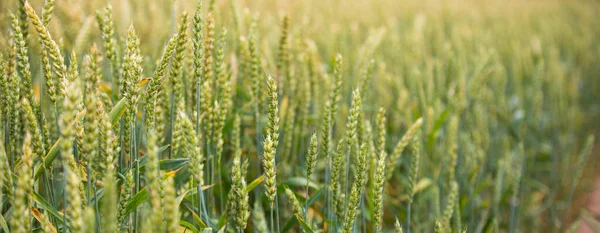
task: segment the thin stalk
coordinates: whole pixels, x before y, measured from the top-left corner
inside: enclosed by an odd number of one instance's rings
[[[139,174],[139,161],[140,160],[136,159],[136,171],[135,169],[136,176],[136,184],[134,188],[134,192],[132,196],[132,197],[139,192],[140,181]],[[136,207],[136,209],[134,211],[134,220],[133,218],[134,224],[133,223],[135,232],[137,232],[139,228],[138,229],[139,221],[138,222],[139,214]]]
[[[212,150],[212,144],[209,139],[207,139],[207,143],[208,161],[207,159],[208,174],[207,179],[209,184],[213,184],[213,178],[214,172],[213,159],[214,161]],[[207,200],[208,210],[209,208],[211,210],[210,214],[213,215],[214,208],[214,192],[209,192],[213,194],[213,195],[209,195],[207,196]]]
[[[67,193],[65,189],[65,188],[67,185],[65,171],[64,157],[62,153],[61,154],[60,152],[59,157],[61,161],[61,166],[63,174],[63,195],[62,199],[63,213],[63,229],[68,229],[66,224],[67,222],[66,218],[67,212],[67,208],[65,208],[67,205]]]
[[[139,139],[135,141],[138,143],[136,144],[137,148],[141,148],[142,138],[142,137],[144,130],[144,124],[146,121],[146,111],[142,111],[142,117],[140,122],[139,123],[139,128],[136,139]],[[136,120],[137,122],[137,117]]]
[[[256,174],[259,175],[261,174],[261,167],[260,160],[261,162],[260,156],[262,153],[261,149],[262,149],[261,145],[260,144],[262,140],[262,134],[260,121],[259,114],[258,103],[258,99],[254,100],[254,116],[256,127],[256,153],[257,159],[255,160],[256,162]],[[259,199],[259,187],[258,187],[254,189],[254,191],[255,199]]]
[[[410,218],[411,214],[411,203],[409,202],[407,206],[407,209],[406,230],[407,233],[410,233],[410,229],[411,217]]]
[[[278,195],[276,195],[275,199],[275,203],[276,219],[276,232],[280,232],[280,227],[279,216],[279,212],[278,205],[279,207],[278,200]]]
[[[219,173],[220,171],[216,170],[218,169],[217,161],[216,148],[216,143],[214,140],[214,133],[214,129],[211,129],[210,138],[213,139],[213,140],[211,140],[210,154],[211,154],[210,158],[211,164],[211,173],[210,179],[212,185],[216,182],[215,175]],[[215,187],[213,194],[213,198],[211,198],[211,210],[216,211],[216,203],[215,205],[216,200],[216,196],[215,192],[217,192],[217,190]]]
[[[197,77],[196,84],[196,111],[195,128],[195,132],[197,137],[199,136],[200,132],[200,119],[201,111],[200,113],[201,106],[200,102],[201,96],[201,92],[200,77]],[[198,212],[202,213],[198,216],[202,216],[202,214],[206,215],[206,211],[202,210],[203,204],[204,203],[203,196],[201,193],[201,188],[200,184],[197,184],[198,199]]]
[[[310,197],[309,196],[309,188],[308,190],[309,182],[309,178],[307,173],[306,180],[306,186],[305,191],[306,195],[305,202],[305,220],[309,221],[308,220],[308,206],[309,208],[308,202]]]
[[[325,199],[325,203],[327,211],[327,220],[332,221],[331,203],[331,199],[332,195],[330,195],[330,189],[329,189],[331,181],[330,180],[330,167],[331,163],[329,153],[325,152],[327,153],[327,160],[326,171],[325,184],[326,194]],[[328,232],[330,232],[331,227],[328,227]],[[324,225],[325,225],[326,221],[324,221]],[[330,222],[333,223],[335,222]]]
[[[137,166],[137,162],[136,155],[137,154],[136,150],[135,123],[131,121],[130,125],[131,131],[129,137],[130,143],[130,148],[129,169],[134,169],[134,163],[136,163],[136,168]],[[131,190],[128,191],[132,192],[131,196],[133,197],[135,195],[136,191],[139,186],[139,169],[138,171],[137,167],[134,173],[133,175],[134,177],[135,187]],[[137,218],[138,214],[137,209],[136,207],[133,211],[133,218],[129,217],[131,222],[130,221],[131,227],[127,230],[131,231],[132,229],[130,228],[135,228],[133,229],[137,230]]]
[[[221,211],[226,211],[226,209],[224,203],[224,199],[223,195],[224,191],[223,186],[224,185],[223,180],[221,169],[222,169],[221,162],[222,158],[222,154],[220,154],[218,155],[217,166],[217,175],[219,179],[219,187],[220,205]]]
[[[511,233],[517,231],[518,233],[518,223],[519,207],[521,192],[523,184],[523,180],[521,176],[518,182],[519,182],[519,187],[518,189],[513,192],[515,192],[511,205],[510,216],[509,229],[508,233]],[[525,163],[526,159],[522,158],[521,166],[521,174],[524,174],[525,170]]]
[[[122,173],[123,173],[125,165],[124,158],[124,150],[120,148],[118,161],[119,167],[119,172]],[[119,138],[119,142],[122,147],[123,143],[123,120],[121,119],[120,123]]]
[[[207,213],[204,197],[203,191],[200,184],[197,184],[197,191],[199,194],[200,201],[199,202],[199,211],[203,212],[201,213],[203,214],[199,216],[203,216],[205,222],[209,222],[209,219]]]
[[[49,173],[43,172],[42,174],[43,184],[44,182],[45,193],[49,198],[53,206],[56,206],[55,197],[54,199],[53,191],[54,189],[52,183],[53,185],[53,180],[49,177],[50,175]],[[1,205],[0,207],[1,209]]]
[[[360,232],[366,232],[366,221],[364,213],[366,211],[362,211],[364,210],[364,206],[365,196],[364,192],[362,193],[361,202],[361,216],[362,222],[361,220],[362,226],[362,231]],[[376,233],[379,232],[378,230]]]
[[[97,188],[96,180],[94,179],[93,187],[94,193],[94,203],[95,213],[96,231],[94,232],[99,233],[100,231],[100,216],[98,203]]]
[[[325,196],[326,202],[328,219],[332,222],[334,230],[335,231],[337,231],[337,226],[336,222],[338,217],[334,215],[336,214],[332,214],[331,207],[332,198],[333,194],[332,194],[330,189],[331,183],[331,155],[328,150],[323,152],[326,153],[327,157],[327,164],[325,169],[326,171],[325,179],[326,197]],[[329,127],[329,132],[327,136],[329,140],[327,141],[331,143],[331,128],[333,127]],[[328,232],[330,232],[331,227],[328,227]],[[329,144],[328,146],[325,148],[329,148]],[[325,223],[327,221],[324,221],[324,225]],[[333,222],[332,219],[332,215],[333,217]]]
[[[270,226],[271,232],[274,232],[275,231],[274,224],[274,206],[275,205],[271,204],[270,213]]]
[[[33,221],[31,221],[30,224],[30,233],[33,233],[34,226],[35,222]],[[35,172],[34,169],[31,169],[31,177],[33,177]],[[32,216],[33,217],[31,212],[29,212],[29,216],[30,220]],[[38,204],[34,203],[34,207],[37,207],[37,205]],[[32,188],[33,190],[33,187]]]
[[[514,230],[515,213],[516,205],[516,201],[514,197],[512,201],[511,199],[512,204],[511,202],[510,214],[509,221],[509,226],[508,233],[512,233]]]

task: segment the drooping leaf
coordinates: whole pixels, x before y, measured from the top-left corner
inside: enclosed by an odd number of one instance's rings
[[[205,222],[204,224],[204,222],[198,215],[198,214],[193,211],[188,205],[184,205],[189,211],[192,215],[193,219],[198,222],[201,228],[206,228],[207,226]]]
[[[316,192],[310,195],[308,202],[309,207],[310,206],[313,204],[320,198],[324,191],[324,188],[321,188]],[[297,198],[299,202],[304,203],[306,199],[304,196],[300,195],[296,195]]]
[[[171,159],[161,160],[159,166],[160,170],[170,171],[178,169],[185,165],[190,160],[187,158],[178,158],[174,159]]]
[[[306,222],[301,216],[295,215],[294,216],[294,217],[289,219],[286,223],[281,231],[281,233],[286,233],[293,229],[296,225],[300,225],[301,228],[307,233],[314,233],[314,231]]]
[[[433,147],[435,143],[435,139],[438,134],[439,130],[443,125],[449,115],[449,110],[445,109],[438,117],[434,122],[433,126],[428,134],[427,139],[427,148],[431,148]]]
[[[6,221],[4,218],[5,217],[0,214],[0,226],[3,230],[5,232],[10,232]]]
[[[187,229],[185,230],[190,230],[190,231],[195,233],[199,233],[199,230],[198,229],[194,227],[194,225],[186,221],[182,220],[179,221],[180,226],[184,227],[185,228]]]
[[[53,232],[51,233],[56,233],[57,231],[55,227],[53,226],[51,222],[47,220],[45,221],[44,222],[44,217],[40,211],[36,208],[34,206],[30,206],[30,211],[31,209],[32,214],[37,221],[41,223],[46,222],[48,222],[50,229]],[[6,229],[5,232],[8,232]],[[6,224],[5,222],[4,224]]]
[[[177,158],[173,159],[168,159],[160,160],[159,163],[159,169],[167,172],[181,169],[185,164],[189,162],[189,158]],[[145,172],[145,169],[147,164],[147,160],[146,156],[143,156],[140,160],[139,167],[140,165],[140,171],[141,173]]]
[[[228,217],[228,213],[226,212],[224,212],[219,219],[219,221],[217,223],[217,227],[220,228],[225,226],[227,222]]]
[[[33,191],[31,196],[33,201],[39,205],[37,206],[45,210],[51,215],[60,223],[64,223],[63,220],[63,214],[58,212],[53,206],[38,193],[34,191]]]
[[[301,224],[300,225],[306,233],[314,233],[314,231],[312,229],[301,216],[297,215],[296,216],[297,221]]]
[[[296,217],[293,217],[288,220],[284,226],[281,231],[281,233],[285,233],[289,232],[292,228],[298,224]]]
[[[284,181],[283,184],[291,187],[305,187],[307,182],[305,177],[293,177]],[[308,182],[309,187],[313,189],[318,190],[319,188],[317,184],[311,181]]]
[[[260,184],[261,184],[264,179],[264,177],[262,174],[261,176],[257,178],[249,184],[248,184],[246,188],[246,192],[248,192],[248,193],[254,189],[254,188]]]
[[[111,126],[114,127],[119,121],[121,117],[124,113],[125,112],[127,107],[126,104],[126,99],[124,96],[112,109],[109,114],[109,119],[111,123]]]

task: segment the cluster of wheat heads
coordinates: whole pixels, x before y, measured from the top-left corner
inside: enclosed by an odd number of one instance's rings
[[[0,2],[0,30],[0,232],[104,232],[376,232],[534,232],[543,229],[552,232],[574,231],[579,226],[568,221],[572,200],[576,197],[594,144],[593,129],[585,127],[590,115],[585,109],[600,83],[594,79],[600,63],[599,28],[593,17],[599,4],[583,2],[521,3],[443,6],[407,1],[400,10],[392,0],[356,1],[304,1],[284,4],[290,13],[280,14],[270,4],[239,1],[113,1],[114,7],[101,1],[12,0]]]

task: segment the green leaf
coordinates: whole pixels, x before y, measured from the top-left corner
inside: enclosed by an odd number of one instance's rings
[[[114,106],[109,114],[109,118],[111,122],[112,127],[114,127],[119,121],[121,117],[124,113],[127,107],[126,104],[126,98],[124,97]]]
[[[227,211],[223,213],[219,219],[219,221],[217,223],[217,227],[220,228],[224,227],[226,225],[227,221],[228,215]]]
[[[159,169],[165,171],[171,171],[176,170],[184,166],[189,160],[188,158],[176,158],[174,159],[170,159],[160,160],[159,163]],[[140,165],[140,171],[141,173],[145,172],[145,168],[147,164],[147,158],[148,157],[144,156],[140,159],[139,167]],[[167,147],[169,146],[164,146]]]
[[[281,233],[285,233],[290,231],[292,228],[298,224],[301,226],[305,233],[314,233],[314,229],[313,231],[311,228],[305,221],[301,216],[295,215],[294,216],[294,217],[289,219],[286,223],[281,231]]]
[[[283,184],[288,186],[297,187],[305,187],[307,182],[305,177],[293,177],[284,181]],[[319,189],[318,185],[311,181],[310,180],[308,184],[310,188],[317,190]]]
[[[37,203],[39,208],[46,210],[49,214],[53,216],[60,224],[64,223],[63,220],[63,214],[59,213],[53,206],[38,193],[34,191],[33,190],[32,195],[33,201]]]
[[[200,227],[204,228],[208,227],[207,226],[204,222],[198,215],[198,214],[193,211],[187,204],[183,205],[188,209],[195,221],[197,221],[200,225]]]
[[[44,159],[43,166],[39,166],[36,170],[34,176],[34,180],[38,178],[42,173],[43,172],[45,167],[51,167],[52,163],[55,159],[57,156],[59,152],[59,146],[58,146],[61,141],[60,137],[50,149],[48,153]]]
[[[413,190],[413,193],[418,193],[426,189],[427,188],[432,185],[432,180],[428,178],[423,178],[418,181]]]
[[[131,213],[147,200],[149,195],[148,191],[145,186],[143,189],[142,189],[138,192],[127,202],[126,209],[126,215],[128,215]]]
[[[212,228],[204,228],[201,233],[212,233]]]
[[[264,176],[262,174],[261,176],[257,178],[249,184],[248,184],[246,188],[246,192],[250,193],[249,192],[251,191],[257,186],[264,180]]]
[[[315,232],[311,229],[310,225],[308,225],[302,217],[298,215],[296,215],[296,218],[298,222],[299,222],[301,227],[302,227],[305,232],[306,233],[313,233]]]
[[[294,217],[292,218],[290,218],[286,223],[281,231],[281,233],[285,233],[289,231],[297,224],[298,224],[298,222],[296,218]]]
[[[439,129],[440,129],[448,117],[449,115],[449,110],[445,109],[438,117],[435,121],[428,135],[427,140],[427,148],[432,148],[435,144],[435,139],[438,134]]]
[[[186,228],[191,231],[195,233],[199,233],[199,230],[194,227],[193,224],[190,223],[186,221],[182,220],[180,220],[179,223],[179,225]],[[204,230],[203,231],[204,233]]]
[[[308,203],[309,207],[317,201],[323,193],[325,188],[321,188],[316,192],[311,195],[308,201]],[[295,195],[300,203],[304,203],[306,200],[305,196],[302,195],[298,195],[298,194],[294,192]]]
[[[177,197],[176,200],[177,206],[181,205],[182,202],[185,197],[189,194],[193,195],[194,194],[196,193],[196,189],[194,188],[187,190]],[[212,187],[210,186],[205,186],[201,188],[204,190],[209,188],[207,187]]]
[[[0,213],[0,225],[2,228],[4,232],[10,232],[8,228],[8,226],[5,219],[4,218]]]
[[[175,159],[171,159],[161,160],[159,163],[160,170],[170,171],[178,169],[185,165],[189,160],[188,158],[177,158]]]
[[[50,220],[45,219],[45,217],[37,208],[33,206],[29,206],[29,208],[33,217],[39,222],[41,223],[49,221]],[[48,226],[50,229],[52,231],[47,233],[57,233],[57,231],[53,224],[50,222],[48,222],[49,226]]]

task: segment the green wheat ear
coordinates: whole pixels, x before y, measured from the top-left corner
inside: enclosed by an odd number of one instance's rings
[[[162,54],[157,67],[152,77],[149,82],[146,92],[144,107],[146,112],[147,122],[149,128],[153,128],[155,124],[157,116],[157,104],[158,98],[163,91],[164,87],[163,85],[164,81],[164,77],[169,63],[174,53],[177,42],[177,36],[173,36],[168,42]]]
[[[276,152],[274,143],[270,135],[268,135],[264,142],[263,164],[263,168],[265,177],[265,190],[268,200],[272,208],[274,205],[275,197],[277,192],[276,187],[276,180],[275,157],[275,152]]]
[[[360,200],[363,194],[364,186],[366,182],[366,168],[368,152],[368,148],[366,144],[362,144],[360,147],[359,157],[357,157],[356,171],[355,178],[350,195],[348,202],[348,207],[346,215],[344,219],[343,225],[342,232],[347,233],[351,232],[354,225],[355,218],[359,212]]]
[[[185,101],[184,96],[185,96],[184,91],[185,88],[183,83],[182,70],[187,40],[188,16],[186,12],[184,12],[181,17],[178,25],[175,49],[173,53],[173,57],[169,75],[169,80],[173,89],[174,93],[174,102],[177,110],[183,110],[184,105]]]
[[[24,109],[25,127],[28,132],[31,132],[32,141],[31,144],[33,151],[35,157],[44,157],[44,147],[41,132],[37,123],[37,119],[32,109],[32,105],[26,98],[22,98],[21,105]]]
[[[157,135],[155,131],[151,129],[147,132],[148,137],[147,156],[146,174],[146,178],[148,182],[147,187],[149,198],[150,207],[155,216],[150,217],[155,221],[162,221],[162,217],[161,202],[159,194],[160,188],[160,183],[159,179],[162,179],[161,174],[159,167],[159,162],[160,158]]]
[[[52,68],[54,72],[54,76],[59,80],[59,83],[63,83],[67,75],[67,70],[65,65],[63,56],[61,55],[60,50],[57,43],[53,39],[43,22],[39,18],[32,7],[27,1],[25,4],[25,9],[27,13],[43,44],[43,48],[48,50],[48,54],[52,60]],[[65,90],[61,87],[56,93],[56,100],[60,102],[65,94]]]
[[[388,166],[388,170],[386,172],[386,177],[388,180],[391,178],[395,168],[398,160],[402,154],[402,153],[406,147],[413,138],[414,137],[416,132],[421,128],[423,122],[422,118],[419,118],[412,124],[408,130],[400,140],[397,144],[392,153],[390,157],[390,166]]]
[[[28,52],[28,48],[26,44],[26,27],[27,23],[20,25],[20,21],[15,15],[11,14],[10,17],[14,35],[15,35],[15,42],[17,54],[17,64],[18,70],[21,75],[20,97],[21,96],[25,98],[31,103],[34,103],[33,98],[33,93],[32,78],[30,68]],[[27,18],[24,11],[23,13],[21,21]]]
[[[102,168],[105,173],[102,179],[105,186],[104,189],[104,196],[102,200],[104,204],[100,207],[101,218],[100,222],[102,233],[113,233],[117,230],[118,218],[115,208],[118,206],[117,201],[118,196],[117,185],[115,178],[115,164],[117,139],[110,128],[110,121],[107,120],[108,117],[103,117],[100,121],[103,126],[103,139],[106,140],[105,148],[104,161],[97,161],[102,164]]]
[[[421,137],[420,139],[420,134],[418,131],[415,136],[412,140],[412,156],[410,168],[409,178],[408,195],[408,200],[410,204],[411,202],[412,204],[415,193],[415,187],[417,182],[420,164],[420,147],[421,147],[420,143]]]
[[[121,73],[119,65],[120,64],[116,38],[115,37],[115,27],[113,21],[112,11],[112,7],[109,3],[103,10],[104,11],[98,10],[96,13],[96,17],[99,24],[104,47],[106,56],[109,61],[111,69],[111,83],[113,87],[113,96],[120,96],[120,91],[118,88],[121,81],[120,74]]]
[[[317,135],[313,134],[310,139],[310,140],[307,157],[306,160],[306,168],[307,180],[310,180],[310,178],[316,165],[318,153],[318,144]]]
[[[381,229],[381,225],[384,209],[383,201],[384,195],[383,188],[384,190],[386,163],[386,151],[381,151],[377,159],[376,170],[374,176],[372,198],[373,198],[372,202],[374,203],[374,211],[373,209],[374,215],[373,220],[375,224],[375,232],[379,232]]]
[[[13,204],[13,208],[14,210],[10,224],[14,232],[25,233],[30,231],[30,225],[29,221],[30,211],[28,207],[29,197],[33,190],[33,180],[30,174],[32,174],[33,158],[33,153],[31,145],[31,134],[27,131],[23,145],[23,154],[21,158],[22,165],[19,169],[19,174],[15,191],[15,196]]]
[[[179,225],[179,220],[180,218],[178,205],[177,204],[176,195],[173,178],[169,177],[164,184],[164,193],[165,191],[164,204],[163,208],[164,214],[163,221],[165,225],[165,232],[177,232]]]
[[[401,224],[400,223],[400,222],[396,216],[394,224],[395,232],[398,233],[403,233],[403,229]]]
[[[273,143],[273,148],[276,150],[279,142],[279,119],[278,96],[278,89],[277,85],[275,81],[271,76],[267,76],[266,83],[267,81],[268,99],[269,106],[268,109],[268,120],[267,127],[266,131],[268,136],[270,136]]]
[[[450,187],[450,192],[448,196],[446,207],[443,213],[441,223],[444,229],[450,229],[450,222],[452,215],[453,217],[453,212],[455,208],[456,202],[458,195],[458,183],[454,181],[452,181]]]
[[[337,144],[336,150],[333,154],[332,163],[331,180],[331,184],[330,184],[333,196],[333,206],[336,214],[339,219],[342,219],[344,215],[344,201],[343,203],[345,193],[342,193],[341,190],[340,179],[342,171],[344,144],[345,146],[344,138],[341,138]]]
[[[246,190],[246,181],[244,175],[243,169],[243,165],[241,165],[241,157],[242,151],[238,144],[235,151],[233,162],[231,178],[232,183],[228,201],[229,215],[235,224],[238,231],[243,231],[247,225],[247,221],[250,216],[249,201],[249,196]],[[239,117],[235,117],[237,122],[235,125],[239,127]]]

